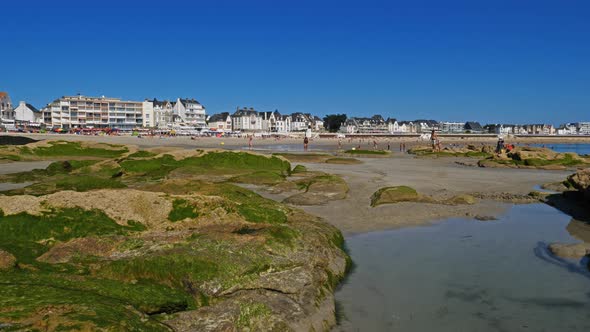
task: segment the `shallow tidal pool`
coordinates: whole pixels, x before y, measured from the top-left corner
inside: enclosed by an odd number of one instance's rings
[[[551,207],[543,204],[516,205],[498,220],[485,222],[461,219],[451,219],[431,226],[362,234],[349,237],[346,242],[356,266],[336,294],[340,326],[335,330],[354,331],[590,331],[590,274],[587,267],[587,260],[568,260],[555,257],[548,252],[547,244],[554,242],[570,243],[579,242],[569,234],[566,227],[572,218]]]

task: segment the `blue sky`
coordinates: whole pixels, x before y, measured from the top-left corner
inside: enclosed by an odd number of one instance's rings
[[[558,123],[590,119],[590,1],[499,0],[397,1],[228,1],[123,1],[39,1],[19,0],[2,3],[2,36],[0,90],[9,92],[15,102],[26,100],[39,107],[62,95],[76,94],[117,96],[127,99],[194,97],[205,105],[209,113],[232,111],[238,106],[251,106],[261,110],[278,110],[285,113],[300,111],[322,115],[342,112],[355,116],[380,114],[406,120],[421,118],[454,121],[477,120],[483,122],[543,122]]]

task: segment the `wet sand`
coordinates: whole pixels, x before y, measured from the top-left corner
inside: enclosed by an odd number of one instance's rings
[[[308,212],[322,217],[339,228],[346,234],[358,233],[419,225],[427,225],[436,221],[453,217],[478,216],[497,216],[505,212],[508,205],[501,202],[490,200],[480,200],[477,204],[452,206],[446,205],[408,202],[370,207],[370,196],[380,188],[387,186],[407,185],[414,188],[420,193],[442,198],[449,197],[459,194],[479,192],[504,192],[514,194],[527,194],[535,189],[536,185],[545,183],[561,181],[572,172],[568,171],[556,171],[486,168],[461,166],[456,164],[457,158],[421,159],[406,155],[389,158],[363,159],[365,163],[358,165],[304,164],[310,169],[341,175],[349,184],[350,190],[346,199],[331,202],[326,205],[302,207]]]

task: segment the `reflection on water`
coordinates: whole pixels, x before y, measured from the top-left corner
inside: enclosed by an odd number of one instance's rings
[[[341,329],[356,331],[590,331],[590,274],[587,269],[587,260],[571,260],[556,258],[547,251],[547,244],[554,242],[578,242],[565,230],[571,218],[545,204],[515,206],[497,221],[482,222],[458,219],[452,219],[434,226],[357,235],[347,239],[347,244],[357,267],[335,296],[345,316]]]

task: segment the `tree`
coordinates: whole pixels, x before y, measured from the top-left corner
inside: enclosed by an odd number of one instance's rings
[[[346,114],[329,114],[331,115],[326,115],[323,119],[324,123],[324,127],[330,132],[337,132],[340,128],[343,123],[347,120],[347,118]]]

